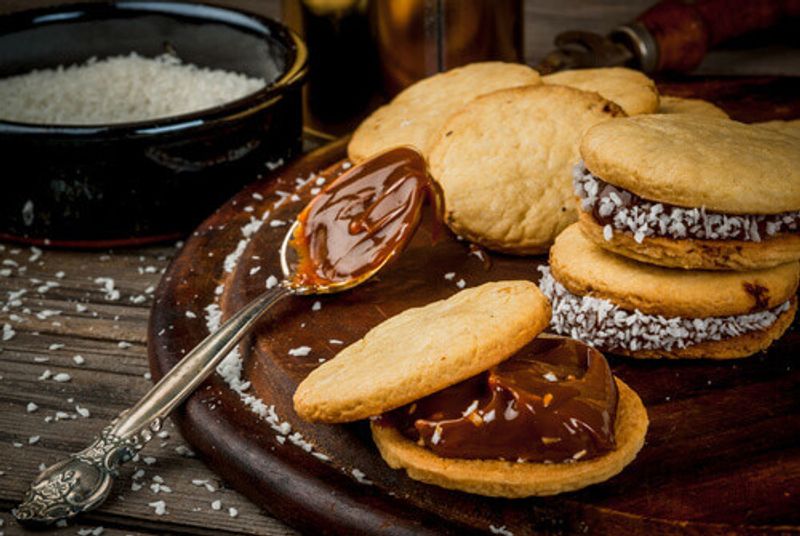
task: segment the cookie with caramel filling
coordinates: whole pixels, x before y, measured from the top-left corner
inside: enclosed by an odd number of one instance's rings
[[[616,447],[604,455],[588,460],[577,460],[573,463],[534,463],[511,460],[443,458],[404,436],[394,427],[381,426],[378,422],[371,422],[372,434],[382,456],[390,467],[404,470],[413,479],[450,489],[494,497],[519,498],[534,496],[547,496],[577,490],[609,479],[621,472],[625,466],[632,462],[643,445],[649,422],[645,408],[637,394],[621,380],[615,379],[619,394],[616,418],[614,424]]]
[[[687,269],[744,270],[770,267],[800,258],[800,157],[796,137],[762,127],[747,125],[730,120],[677,114],[662,114],[619,119],[594,126],[587,131],[581,142],[582,167],[577,167],[573,179],[584,231],[600,246],[644,262]]]
[[[800,263],[794,261],[771,268],[746,271],[688,271],[641,263],[608,251],[594,243],[576,223],[561,234],[551,249],[549,270],[544,273],[539,285],[553,305],[551,328],[558,333],[569,334],[605,351],[643,358],[703,358],[724,359],[745,357],[767,348],[791,325],[797,306],[795,297],[800,279]]]
[[[404,311],[373,328],[362,338],[341,351],[337,356],[318,367],[299,385],[294,396],[294,407],[300,417],[310,421],[334,423],[353,421],[370,417],[411,402],[477,374],[504,360],[527,343],[547,326],[550,316],[549,304],[535,285],[528,281],[500,281],[464,290],[447,299]]]
[[[450,298],[399,314],[374,328],[367,335],[315,370],[300,384],[294,398],[295,411],[306,420],[341,423],[372,416],[373,437],[389,466],[405,469],[410,477],[452,489],[493,496],[516,497],[553,494],[577,489],[612,477],[631,461],[642,446],[648,423],[646,412],[637,395],[613,375],[603,354],[578,341],[561,337],[536,336],[550,320],[550,307],[534,284],[524,281],[505,281],[464,290]]]

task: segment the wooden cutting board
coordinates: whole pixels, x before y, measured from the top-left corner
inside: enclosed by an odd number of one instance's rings
[[[467,534],[493,531],[504,534],[620,534],[651,535],[694,534],[800,534],[800,337],[794,327],[767,353],[734,362],[637,361],[609,355],[614,372],[639,393],[648,409],[651,424],[644,449],[630,466],[610,481],[558,497],[517,500],[488,499],[417,483],[385,465],[373,445],[366,423],[338,426],[305,424],[293,412],[290,399],[298,382],[312,369],[381,321],[406,309],[455,294],[461,281],[470,287],[491,280],[518,278],[538,280],[537,266],[547,259],[490,255],[488,263],[470,252],[469,246],[445,231],[440,241],[432,245],[430,227],[425,220],[407,251],[377,279],[344,294],[324,297],[293,297],[277,305],[259,325],[253,337],[243,347],[243,380],[251,382],[246,392],[274,408],[273,425],[258,415],[216,375],[206,382],[174,417],[184,435],[206,462],[231,484],[274,515],[310,534]],[[203,309],[216,299],[226,316],[262,291],[268,275],[280,276],[277,250],[287,226],[275,222],[290,222],[312,194],[315,178],[299,189],[298,181],[337,167],[345,152],[342,141],[310,154],[281,170],[275,178],[253,184],[213,214],[191,237],[162,280],[151,318],[149,348],[154,377],[159,377],[208,333]],[[268,221],[246,241],[241,228],[270,209]],[[287,421],[293,430],[286,435],[274,430]],[[240,248],[239,263],[225,257]]]

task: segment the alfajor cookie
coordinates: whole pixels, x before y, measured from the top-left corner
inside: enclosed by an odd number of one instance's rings
[[[582,133],[594,125],[625,114],[618,106],[596,94],[560,85],[541,85],[501,90],[478,98],[448,120],[435,141],[429,158],[430,172],[444,192],[445,220],[454,232],[490,249],[517,254],[545,253],[555,237],[577,217],[571,179],[572,168],[578,157],[578,142]]]
[[[680,114],[640,116],[609,121],[591,128],[582,139],[580,153],[583,161],[574,171],[574,187],[579,200],[581,226],[588,237],[606,249],[648,263],[689,269],[746,270],[775,266],[800,258],[800,156],[796,138],[765,128],[754,127],[730,120]]]
[[[640,71],[619,67],[601,68],[570,70],[563,71],[541,77],[544,84],[557,84],[597,93],[603,97],[617,104],[629,115],[647,114],[656,112],[659,107],[659,96],[654,82]]]
[[[757,123],[752,125],[777,132],[787,134],[795,137],[800,138],[800,119],[793,120],[775,120]]]
[[[452,489],[491,496],[514,497],[554,494],[574,490],[612,477],[633,460],[643,444],[648,424],[647,414],[638,396],[612,373],[602,354],[578,341],[548,335],[533,339],[549,322],[549,305],[534,284],[524,281],[489,283],[422,308],[409,310],[384,322],[308,377],[298,388],[294,406],[302,417],[338,423],[372,415],[372,433],[381,454],[391,467],[405,470],[411,478]]]
[[[551,302],[553,310],[551,327],[555,332],[573,337],[602,350],[642,358],[702,358],[723,359],[745,357],[764,349],[781,336],[793,320],[797,307],[795,295],[800,277],[800,264],[796,261],[766,269],[736,272],[678,270],[640,263],[612,253],[600,247],[581,232],[580,224],[575,224],[560,234],[550,251],[550,268],[543,268],[539,286]]]
[[[348,145],[348,156],[354,162],[360,162],[373,155],[394,147],[403,145],[412,146],[427,155],[429,140],[438,131],[449,115],[455,112],[476,97],[499,89],[540,83],[538,72],[525,65],[499,62],[484,62],[471,64],[429,77],[409,87],[396,96],[390,103],[380,108],[367,117],[355,131]]]
[[[367,418],[402,405],[470,377],[502,361],[528,342],[547,326],[549,319],[549,304],[535,285],[526,281],[502,281],[464,290],[449,298],[422,307],[409,309],[376,326],[361,339],[341,351],[336,357],[317,368],[299,385],[294,397],[294,408],[306,420],[324,422],[345,422]]]
[[[687,114],[699,116],[722,118],[724,119],[729,117],[725,111],[712,103],[701,99],[666,96],[662,95],[659,99],[659,107],[656,113],[663,114]]]

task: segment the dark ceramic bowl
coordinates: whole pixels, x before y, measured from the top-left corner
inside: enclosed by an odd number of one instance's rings
[[[75,4],[13,14],[0,18],[0,77],[24,73],[36,68],[48,68],[133,52],[150,57],[173,51],[185,62],[273,80],[265,88],[235,101],[194,113],[143,122],[93,126],[37,125],[0,120],[0,151],[3,155],[0,173],[0,239],[70,247],[102,247],[153,242],[177,237],[191,229],[243,185],[265,171],[267,163],[289,158],[300,151],[302,131],[301,87],[306,73],[307,49],[296,35],[275,21],[250,14],[194,3],[132,1],[97,4]]]

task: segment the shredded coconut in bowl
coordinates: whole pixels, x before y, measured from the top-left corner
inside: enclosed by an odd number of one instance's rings
[[[265,87],[267,81],[224,70],[214,70],[185,63],[175,56],[166,54],[151,59],[132,53],[126,56],[115,56],[100,60],[93,58],[81,65],[60,66],[54,69],[37,70],[24,74],[0,79],[0,120],[39,124],[86,125],[145,121],[190,113],[218,106],[245,96]]]
[[[551,327],[556,333],[577,339],[591,346],[610,351],[618,350],[635,351],[659,350],[670,351],[674,348],[680,349],[707,341],[716,341],[766,329],[773,325],[781,315],[791,307],[788,301],[773,309],[736,316],[697,318],[669,317],[645,314],[638,310],[631,311],[623,309],[606,299],[574,295],[553,277],[548,266],[540,266],[539,271],[543,273],[538,286],[552,304]]]

